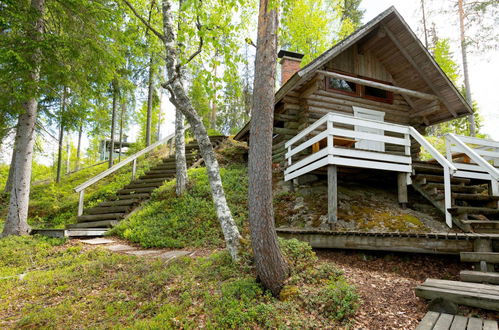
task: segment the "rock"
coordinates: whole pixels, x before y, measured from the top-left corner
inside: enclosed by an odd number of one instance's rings
[[[458,306],[454,303],[444,299],[440,297],[434,299],[430,302],[428,306],[428,310],[441,313],[445,313],[453,315],[456,315],[458,312]]]
[[[309,174],[305,174],[307,175],[303,175],[297,178],[297,182],[299,185],[303,185],[308,184],[314,182],[318,180],[318,177],[315,175]]]

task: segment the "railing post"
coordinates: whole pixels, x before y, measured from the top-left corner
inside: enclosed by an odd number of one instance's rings
[[[444,207],[446,223],[450,229],[451,227],[452,229],[452,216],[449,211],[448,209],[452,207],[451,194],[451,189],[450,172],[449,168],[446,166],[443,167],[444,171],[444,197],[445,195],[444,203]]]
[[[79,198],[78,211],[77,215],[80,216],[83,214],[84,197],[84,191],[85,191],[84,189],[80,191]]]
[[[137,159],[134,159],[132,163],[132,180],[134,180],[136,175],[136,169]]]
[[[292,165],[292,156],[290,155],[288,159],[288,167]],[[291,151],[291,145],[289,145],[287,150],[289,154]]]

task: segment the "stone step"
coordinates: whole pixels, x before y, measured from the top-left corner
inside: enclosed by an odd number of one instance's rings
[[[102,228],[102,227],[106,228],[113,227],[117,225],[119,221],[117,220],[100,220],[102,221],[98,221],[82,222],[80,223],[67,225],[66,228],[70,229],[85,228]]]
[[[143,188],[138,188],[122,189],[117,192],[117,195],[124,195],[136,193],[149,193],[158,188],[156,187],[147,187]]]
[[[114,206],[128,206],[128,205],[132,206],[140,203],[140,199],[126,199],[124,200],[115,200],[105,201],[98,204],[99,207]]]
[[[67,237],[102,237],[108,230],[108,228],[95,228],[91,227],[93,228],[81,228],[67,229],[65,230]]]
[[[414,176],[414,180],[418,181],[422,184],[428,183],[431,182],[443,183],[444,181],[444,177],[439,175],[423,174],[418,174]],[[469,179],[461,178],[457,178],[453,177],[452,179],[451,177],[451,183],[454,184],[468,184],[472,181]]]
[[[451,214],[455,215],[470,214],[489,215],[494,215],[499,216],[499,209],[490,208],[478,207],[466,207],[456,206],[448,209]]]
[[[103,220],[117,220],[122,218],[124,214],[125,213],[110,213],[106,214],[88,215],[77,216],[77,221],[78,223],[83,222],[87,222]]]
[[[84,213],[88,215],[103,214],[123,213],[127,213],[131,210],[131,206],[130,205],[126,205],[124,206],[112,206],[96,207],[90,208],[85,210]]]

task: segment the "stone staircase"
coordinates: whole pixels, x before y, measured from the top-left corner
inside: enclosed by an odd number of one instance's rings
[[[111,228],[137,208],[140,204],[149,199],[153,191],[160,187],[165,181],[174,178],[176,172],[175,159],[175,155],[172,155],[150,169],[143,175],[132,181],[121,189],[113,196],[102,202],[96,206],[84,210],[82,215],[77,217],[77,223],[65,226],[69,230],[77,231],[82,236],[89,236],[82,233],[86,231],[90,233],[102,233],[103,229]],[[186,152],[187,168],[191,167],[194,163],[200,159],[199,149],[196,141],[186,144]],[[224,136],[211,136],[210,138],[215,149],[227,138]]]
[[[451,189],[452,207],[448,210],[452,215],[453,221],[459,228],[466,232],[489,233],[499,233],[499,207],[498,209],[499,196],[492,196],[489,190],[487,181],[474,180],[463,178],[451,178]],[[444,180],[442,166],[427,162],[413,162],[413,168],[415,172],[412,178],[414,189],[420,193],[442,212],[444,212]]]

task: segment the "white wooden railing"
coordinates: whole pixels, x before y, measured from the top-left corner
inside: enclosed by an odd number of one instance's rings
[[[407,174],[407,183],[410,184],[410,173],[412,173],[412,160],[410,150],[412,137],[431,154],[434,159],[444,168],[444,175],[445,214],[447,226],[452,227],[452,218],[448,210],[451,206],[451,189],[450,178],[458,169],[434,148],[417,130],[410,126],[401,125],[337,114],[327,114],[285,143],[287,151],[285,157],[288,163],[285,173],[285,182],[322,167],[329,165],[335,165],[385,170],[399,172]],[[371,141],[375,143],[388,144],[403,147],[404,151],[398,154],[359,148],[366,141]],[[303,151],[324,139],[327,141],[326,147],[293,163],[293,157],[297,157]],[[335,138],[349,138],[355,140],[356,148],[339,147],[334,144]],[[354,129],[346,129],[345,126],[353,126]],[[395,136],[384,135],[388,133]]]
[[[78,216],[82,215],[83,211],[84,203],[84,197],[85,189],[101,180],[111,174],[115,172],[128,164],[132,163],[132,180],[134,180],[136,175],[137,161],[138,158],[150,152],[159,146],[166,144],[170,142],[169,156],[172,154],[174,144],[173,142],[175,135],[174,133],[169,135],[163,139],[156,142],[141,150],[109,168],[76,187],[74,189],[75,192],[79,193]],[[190,125],[186,125],[185,130],[190,129]]]
[[[445,136],[446,141],[447,159],[455,165],[458,170],[454,176],[475,179],[491,181],[491,188],[493,196],[499,196],[499,167],[499,142],[491,140],[465,136],[454,135],[450,133]],[[469,160],[463,163],[453,161],[457,154],[464,155]]]

